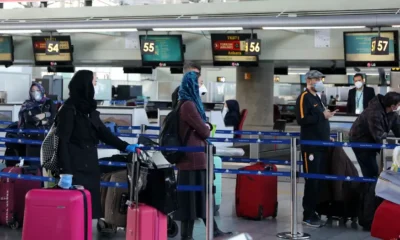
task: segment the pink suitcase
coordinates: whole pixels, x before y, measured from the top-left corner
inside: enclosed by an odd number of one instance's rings
[[[23,223],[25,202],[25,196],[27,192],[33,189],[40,189],[42,183],[39,181],[33,181],[0,177],[0,225],[5,225],[15,229],[19,227]],[[30,175],[41,176],[39,168],[35,167],[9,167],[3,169],[2,172],[9,173]]]
[[[143,204],[139,204],[139,208],[136,208],[133,204],[128,207],[127,219],[126,236],[126,240],[167,240],[167,216],[163,214],[154,208]]]
[[[26,196],[24,226],[22,236],[22,240],[36,240],[40,239],[51,240],[92,240],[92,208],[90,191],[84,190],[71,190],[49,189],[30,190]]]

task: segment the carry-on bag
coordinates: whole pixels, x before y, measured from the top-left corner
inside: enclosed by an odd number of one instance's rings
[[[277,215],[278,204],[277,199],[277,177],[273,176],[263,176],[242,174],[237,176],[236,185],[236,197],[235,201],[236,213],[237,216],[256,220],[261,220],[267,217],[272,216],[274,219]],[[240,169],[242,170],[261,171],[277,171],[276,165],[268,165],[260,162],[253,165]]]
[[[82,189],[73,189],[69,190],[59,189],[36,189],[28,192],[26,196],[26,200],[24,224],[22,235],[22,240],[37,240],[41,239],[46,240],[92,240],[92,204],[90,192]]]
[[[108,231],[116,232],[118,227],[126,227],[127,210],[127,206],[126,204],[129,199],[129,193],[127,189],[121,188],[111,188],[101,187],[101,198],[102,208],[104,212],[104,219],[100,219],[97,226],[99,231],[104,232],[110,232]],[[127,172],[126,170],[121,170],[115,172],[104,174],[102,178],[102,181],[110,182],[127,183],[128,179]]]
[[[386,170],[381,173],[379,178],[378,179],[375,191],[376,195],[384,199],[397,204],[400,204],[400,172],[393,172],[395,171]]]
[[[127,217],[126,240],[167,240],[167,216],[163,214],[154,208],[146,205],[139,203],[139,192],[145,187],[146,183],[146,174],[144,169],[142,173],[141,170],[140,164],[133,164],[134,168],[133,170],[132,168],[127,172],[131,173],[128,178],[130,182],[130,203],[128,207]],[[138,163],[138,159],[132,159],[134,163]],[[134,158],[135,158],[136,154],[133,154]]]
[[[400,236],[400,223],[399,219],[400,213],[400,205],[388,201],[384,201],[378,208],[375,213],[371,230],[371,236],[374,237],[385,240],[398,239]]]
[[[1,177],[0,180],[0,225],[5,225],[10,227],[13,229],[17,229],[23,222],[24,218],[25,196],[27,192],[33,189],[41,189],[41,181],[32,181],[20,179]],[[5,168],[1,171],[5,173],[22,174],[38,176],[41,175],[39,167],[11,167]]]

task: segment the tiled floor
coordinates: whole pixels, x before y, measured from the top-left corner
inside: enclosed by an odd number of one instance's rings
[[[241,232],[246,232],[250,234],[254,240],[267,239],[278,239],[274,236],[279,232],[290,230],[290,192],[289,183],[279,183],[279,207],[278,216],[275,220],[269,219],[262,221],[252,221],[240,219],[233,215],[234,192],[235,186],[235,179],[223,178],[223,198],[219,216],[217,218],[221,229],[230,231]],[[332,240],[358,240],[373,239],[368,232],[364,232],[356,226],[351,226],[350,222],[345,226],[340,226],[336,222],[328,224],[323,228],[317,229],[307,228],[299,224],[299,230],[311,234],[311,239],[323,240],[327,239]],[[0,228],[0,240],[21,240],[21,232],[12,230],[5,228]],[[122,231],[111,237],[102,237],[98,235],[94,226],[93,231],[94,239],[111,239],[120,240],[125,239],[125,233]],[[203,224],[198,222],[196,226],[194,237],[197,240],[205,239],[205,229]],[[298,203],[299,215],[298,220],[301,221],[301,210],[302,186],[299,184],[299,194]],[[40,240],[48,240],[46,239],[37,239]],[[180,239],[178,237],[173,239]]]

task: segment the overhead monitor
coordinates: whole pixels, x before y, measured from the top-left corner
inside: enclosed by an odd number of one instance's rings
[[[182,39],[182,35],[140,35],[139,37],[141,45],[142,66],[160,67],[183,66],[184,59],[184,55]]]
[[[380,37],[389,39],[389,43],[383,47],[388,48],[388,54],[382,55],[371,54],[371,50],[373,38],[379,37],[378,31],[370,31],[368,32],[344,32],[344,49],[345,63],[346,67],[388,67],[399,66],[399,62],[398,35],[398,31],[384,31],[380,32]]]
[[[39,66],[68,65],[72,65],[73,59],[73,48],[72,48],[70,36],[32,36],[33,49],[34,53],[35,65]]]
[[[14,60],[14,56],[13,39],[11,36],[0,36],[0,64],[4,65],[5,64],[11,64]]]
[[[258,55],[247,55],[245,51],[246,49],[246,44],[248,39],[257,39],[257,34],[245,34],[233,33],[231,34],[211,34],[211,42],[212,46],[213,62],[215,66],[258,66]]]

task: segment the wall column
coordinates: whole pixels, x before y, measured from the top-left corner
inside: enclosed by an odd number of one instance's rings
[[[274,68],[273,62],[267,62],[263,63],[259,63],[259,67],[248,68],[242,67],[237,67],[237,72],[236,95],[241,109],[248,109],[248,114],[244,126],[244,130],[260,129],[267,127],[271,127],[273,124],[273,106]],[[245,73],[251,73],[251,79],[245,81]]]

